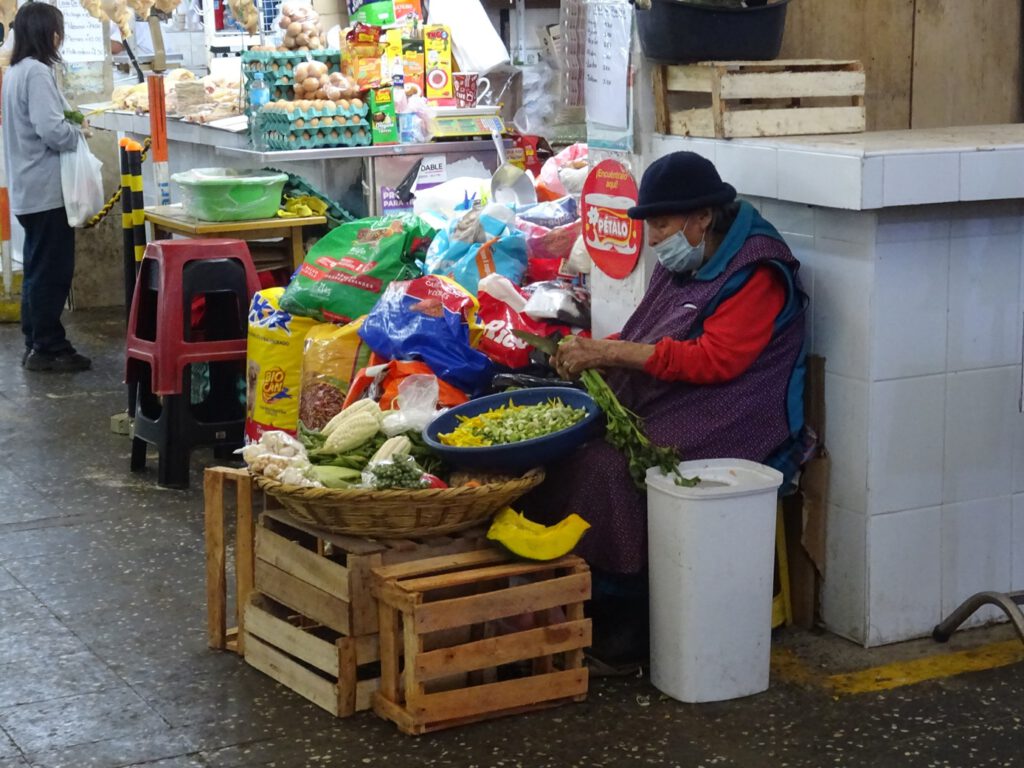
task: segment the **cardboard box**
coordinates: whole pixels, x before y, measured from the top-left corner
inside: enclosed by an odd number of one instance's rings
[[[395,144],[399,143],[399,131],[393,95],[393,90],[390,86],[371,90],[369,96],[370,111],[369,116],[372,132],[372,144],[377,145]]]
[[[403,40],[403,61],[406,92],[411,96],[418,95],[422,97],[425,93],[425,73],[424,42],[420,40]]]
[[[454,97],[451,34],[449,29],[443,25],[428,25],[423,28],[424,44],[426,97],[437,106],[455,106]]]
[[[393,0],[372,0],[374,1],[360,4],[350,12],[350,23],[361,22],[368,25],[377,26],[384,26],[394,24],[396,20],[395,4]]]
[[[394,13],[396,21],[400,23],[414,18],[420,21],[424,20],[422,4],[421,0],[394,0]]]

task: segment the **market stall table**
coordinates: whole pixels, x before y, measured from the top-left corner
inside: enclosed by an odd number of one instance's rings
[[[305,256],[303,233],[305,227],[327,224],[327,219],[322,216],[291,218],[274,218],[227,222],[213,222],[201,221],[185,214],[180,205],[146,207],[145,218],[152,225],[152,240],[169,239],[172,234],[193,238],[226,238],[241,239],[248,243],[282,239],[281,247],[287,248],[290,268],[299,268]],[[269,247],[264,243],[261,248]]]

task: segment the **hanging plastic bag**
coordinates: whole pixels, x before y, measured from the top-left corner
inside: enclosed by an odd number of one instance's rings
[[[486,389],[493,374],[491,361],[471,346],[478,340],[480,330],[477,320],[478,304],[475,297],[454,281],[438,276],[431,275],[410,281],[392,283],[385,291],[380,300],[364,321],[359,333],[375,353],[388,360],[418,360],[426,363],[435,375],[465,392],[475,395]]]
[[[105,201],[102,183],[102,164],[91,152],[84,136],[80,134],[77,148],[70,152],[61,153],[60,160],[62,192],[69,225],[75,227],[83,226],[104,207]]]
[[[461,71],[485,74],[497,67],[509,63],[510,59],[508,51],[483,6],[479,0],[432,0],[429,5],[428,25],[444,25],[450,29],[454,57]]]

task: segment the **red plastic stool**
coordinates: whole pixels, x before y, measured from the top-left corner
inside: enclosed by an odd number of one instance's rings
[[[184,369],[191,364],[244,360],[246,356],[245,318],[252,295],[259,289],[259,281],[245,241],[225,239],[183,239],[157,241],[148,244],[140,268],[129,318],[126,347],[127,359],[126,383],[138,383],[141,362],[147,364],[151,372],[151,391],[157,395],[181,394]],[[197,295],[234,294],[241,328],[228,329],[207,324],[201,340],[193,340],[191,317],[193,300]]]

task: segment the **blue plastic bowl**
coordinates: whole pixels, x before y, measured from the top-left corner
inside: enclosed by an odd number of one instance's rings
[[[472,400],[449,410],[435,418],[423,432],[425,443],[453,467],[495,470],[508,473],[517,473],[558,460],[568,455],[598,433],[600,408],[586,392],[568,387],[540,387],[495,394]],[[587,414],[583,420],[566,429],[545,436],[516,443],[482,447],[455,447],[442,444],[436,436],[453,431],[459,424],[459,416],[472,417],[510,402],[517,405],[533,405],[547,401],[555,397],[573,408],[586,408]]]

